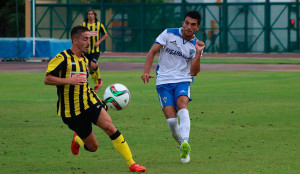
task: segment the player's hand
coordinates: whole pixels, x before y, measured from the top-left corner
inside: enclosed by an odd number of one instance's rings
[[[195,45],[196,49],[196,51],[200,53],[204,50],[205,46],[204,42],[198,40]]]
[[[87,82],[87,78],[84,76],[72,76],[74,77],[70,77],[69,81],[70,79],[70,84],[73,85],[82,85]]]
[[[152,78],[154,78],[154,76],[147,73],[144,73],[141,77],[142,81],[143,79],[144,84],[145,84],[149,83],[149,79]]]
[[[100,41],[99,41],[95,43],[94,46],[95,47],[99,47],[100,43]]]

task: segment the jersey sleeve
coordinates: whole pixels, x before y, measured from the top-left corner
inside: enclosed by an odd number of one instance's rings
[[[103,24],[101,24],[100,27],[99,34],[102,33],[100,34],[105,35],[107,33]]]
[[[155,43],[165,46],[167,42],[168,34],[167,33],[167,29],[165,29],[156,39]]]
[[[63,64],[65,60],[64,56],[60,53],[50,61],[47,68],[46,73],[46,74],[50,74],[54,76],[59,77],[59,73],[63,67]]]

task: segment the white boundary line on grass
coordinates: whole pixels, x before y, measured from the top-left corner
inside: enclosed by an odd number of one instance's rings
[[[12,102],[46,102],[53,101],[57,101],[57,97],[56,99],[44,99],[30,100],[17,100],[5,99],[1,98],[0,101],[0,102],[4,101],[9,102],[7,101]]]
[[[203,84],[199,85],[195,86],[197,85],[193,85],[192,89],[193,88],[202,88],[209,87],[222,86],[226,85],[227,86],[238,84],[249,84],[261,82],[272,81],[280,81],[289,80],[300,79],[300,77],[290,77],[292,78],[280,79],[260,80],[253,81],[241,82],[226,83],[218,84],[207,85]]]

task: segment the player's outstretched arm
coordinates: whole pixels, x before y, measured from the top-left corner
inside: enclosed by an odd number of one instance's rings
[[[196,54],[194,59],[192,60],[190,73],[192,76],[196,76],[200,71],[200,59],[202,55],[203,49],[204,51],[205,46],[204,42],[198,40],[196,43],[195,48],[196,46]]]
[[[144,72],[142,76],[141,77],[141,78],[146,85],[148,83],[150,78],[154,78],[154,76],[149,74],[151,69],[154,58],[154,57],[158,52],[162,46],[163,45],[157,44],[155,43],[150,50],[147,55],[144,67]]]

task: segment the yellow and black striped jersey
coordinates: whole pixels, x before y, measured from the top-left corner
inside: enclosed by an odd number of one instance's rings
[[[99,103],[104,103],[91,88],[87,81],[82,85],[72,85],[68,84],[64,85],[57,85],[57,93],[58,97],[57,106],[57,112],[59,116],[66,117],[70,117],[77,116],[92,106]],[[73,76],[82,75],[86,76],[88,79],[88,64],[89,62],[87,58],[83,56],[79,58],[69,49],[60,53],[54,58],[49,62],[48,67],[46,73],[56,77],[65,78],[69,78]]]
[[[100,40],[100,32],[103,36],[104,35],[107,33],[105,29],[104,25],[97,21],[97,22],[92,23],[92,24],[87,22],[83,22],[83,26],[87,27],[90,30],[91,34],[90,43],[88,53],[89,54],[97,52],[100,52],[100,48],[98,47],[94,47],[94,44],[98,41]]]

